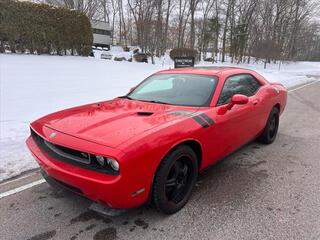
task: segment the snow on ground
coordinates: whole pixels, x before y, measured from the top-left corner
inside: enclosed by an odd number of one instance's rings
[[[22,172],[38,167],[25,146],[25,140],[29,133],[29,123],[34,120],[46,114],[62,109],[87,103],[111,99],[117,96],[126,94],[128,90],[149,75],[162,68],[168,68],[172,60],[166,59],[158,60],[156,65],[141,63],[117,62],[110,60],[102,60],[94,58],[78,57],[45,56],[0,54],[0,181],[17,175]],[[256,69],[271,81],[281,81],[287,88],[312,80],[306,75],[320,75],[320,63],[301,62],[303,63],[288,64],[281,67],[281,71],[278,71],[278,65],[268,65],[267,70],[263,70],[263,65],[243,65],[244,67]]]
[[[124,58],[128,61],[131,57],[132,59],[133,53],[131,52],[117,51],[113,51],[97,50],[92,51],[94,52],[94,57],[97,59],[101,59],[101,54],[104,53],[110,53],[112,57],[112,61],[115,57],[120,58]]]
[[[309,82],[314,80],[314,76],[320,76],[320,62],[298,62],[292,63],[285,63],[281,64],[279,72],[279,64],[268,64],[265,70],[262,63],[258,64],[242,64],[240,65],[227,63],[221,64],[215,64],[218,65],[240,66],[246,68],[253,69],[266,78],[269,82],[281,82],[287,88],[289,88]]]
[[[74,106],[113,98],[127,93],[130,88],[134,86],[146,77],[159,69],[159,67],[149,64],[140,63],[118,62],[107,60],[99,60],[91,58],[79,57],[73,57],[18,55],[2,55],[0,57],[0,126],[0,181],[18,174],[24,171],[37,167],[37,165],[30,154],[29,154],[25,145],[25,140],[29,133],[29,122],[51,112]]]
[[[101,59],[101,54],[104,53],[110,53],[112,57],[112,61],[115,57],[119,58],[123,58],[127,60],[127,61],[131,58],[132,60],[133,56],[133,51],[125,52],[122,47],[118,46],[112,46],[110,50],[106,51],[106,50],[97,49],[93,50],[94,56],[97,59]]]

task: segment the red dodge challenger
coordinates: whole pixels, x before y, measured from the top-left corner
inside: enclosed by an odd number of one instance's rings
[[[280,83],[270,83],[260,75],[251,70],[228,67],[197,67],[191,68],[164,70],[153,74],[131,90],[128,94],[109,101],[90,104],[61,111],[42,117],[31,124],[31,135],[27,140],[27,145],[39,164],[47,181],[64,187],[112,209],[126,209],[135,207],[151,201],[159,211],[170,214],[178,211],[187,203],[197,179],[198,173],[217,162],[243,145],[255,139],[266,144],[272,143],[276,137],[279,124],[279,117],[286,105],[287,90]]]

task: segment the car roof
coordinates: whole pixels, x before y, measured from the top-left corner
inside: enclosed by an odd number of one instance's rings
[[[243,68],[226,66],[198,66],[196,67],[179,68],[163,70],[158,72],[159,73],[164,73],[171,74],[169,73],[176,74],[193,74],[210,75],[214,75],[216,76],[222,73],[229,71],[233,73],[247,73],[253,71],[248,69]]]

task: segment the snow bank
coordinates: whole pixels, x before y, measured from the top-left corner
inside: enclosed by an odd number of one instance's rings
[[[314,80],[314,76],[320,76],[320,62],[298,62],[294,63],[285,63],[281,64],[279,71],[279,64],[268,64],[265,70],[263,64],[233,64],[227,63],[223,64],[219,63],[220,64],[213,64],[216,65],[231,66],[235,66],[247,68],[255,70],[264,77],[271,82],[281,82],[285,87],[289,88],[312,81]],[[211,63],[199,63],[207,65]]]
[[[127,93],[130,88],[134,86],[147,76],[162,68],[167,68],[172,61],[167,58],[159,59],[156,65],[141,63],[117,62],[110,60],[102,60],[94,58],[77,57],[45,56],[0,54],[0,177],[1,181],[38,166],[27,150],[24,142],[29,133],[29,123],[34,120],[46,114],[62,109],[87,103],[105,100]],[[288,87],[301,84],[308,80],[307,75],[320,75],[320,63],[301,62],[294,64],[286,64],[281,67],[281,71],[278,71],[278,65],[268,65],[268,70],[263,70],[263,65],[240,65],[244,67],[256,69],[269,80],[282,82]]]
[[[126,60],[127,61],[132,58],[133,54],[132,52],[127,52],[123,51],[123,49],[119,47],[111,47],[111,49],[110,51],[102,50],[97,50],[99,49],[93,50],[94,54],[94,58],[99,59],[101,59],[101,55],[103,52],[107,52],[111,54],[112,55],[112,59],[113,61],[115,57],[120,58],[125,58]],[[104,58],[103,60],[105,60]]]

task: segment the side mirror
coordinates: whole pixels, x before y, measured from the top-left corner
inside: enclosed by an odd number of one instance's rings
[[[236,94],[234,95],[233,95],[230,102],[227,106],[227,109],[230,110],[231,110],[234,105],[243,105],[248,103],[249,99],[247,96],[240,94]]]
[[[232,96],[231,101],[232,102],[235,104],[242,105],[247,104],[249,100],[250,99],[246,96],[241,94],[236,94]]]
[[[229,110],[231,110],[234,105],[243,105],[248,103],[249,99],[247,96],[240,94],[237,94],[233,95],[229,103],[226,105],[220,108],[219,107],[218,113],[219,115],[223,115],[224,114]]]

